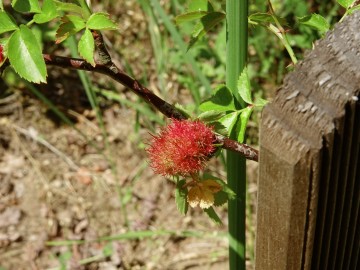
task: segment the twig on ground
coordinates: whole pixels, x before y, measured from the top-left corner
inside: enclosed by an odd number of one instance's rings
[[[27,130],[16,125],[12,124],[11,126],[18,132],[23,135],[28,137],[41,144],[47,148],[55,154],[64,160],[69,166],[69,167],[75,171],[79,171],[79,168],[67,155],[63,153],[44,139],[40,137],[35,129],[31,128],[28,129],[30,130]]]

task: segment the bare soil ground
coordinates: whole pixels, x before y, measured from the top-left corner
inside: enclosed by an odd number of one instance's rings
[[[63,263],[65,269],[227,269],[227,241],[223,235],[226,231],[227,216],[226,209],[221,209],[219,213],[224,222],[224,226],[217,226],[199,211],[193,210],[185,217],[179,214],[174,203],[174,184],[155,174],[148,168],[144,150],[138,147],[141,142],[149,139],[148,131],[141,129],[137,135],[133,132],[135,112],[114,104],[104,111],[107,130],[110,138],[116,166],[117,174],[113,174],[108,160],[84,140],[74,128],[63,125],[57,126],[46,114],[47,109],[37,100],[27,97],[23,97],[26,101],[20,102],[11,114],[2,115],[0,133],[0,265],[5,269],[59,269]],[[104,139],[94,120],[85,117],[86,110],[79,117],[76,127],[100,142]],[[101,237],[118,235],[145,230],[155,231],[154,236],[141,239],[129,239],[109,241],[93,241]],[[47,242],[60,240],[85,240],[86,243],[69,245],[68,242],[58,246],[49,246]],[[224,176],[224,172],[217,160],[208,167],[215,174]],[[112,250],[108,256],[103,252],[105,247]],[[186,237],[181,233],[187,231],[190,236]],[[157,235],[156,231],[159,231],[165,235]],[[192,236],[190,232],[201,234]],[[172,230],[173,234],[165,233]]]
[[[135,130],[136,115],[133,110],[110,102],[103,102],[102,109],[111,151],[103,154],[85,139],[76,129],[80,130],[104,149],[105,139],[87,102],[82,86],[74,72],[62,72],[57,69],[50,69],[48,85],[39,86],[40,90],[75,121],[75,128],[62,124],[45,105],[29,93],[25,87],[8,90],[0,80],[0,269],[12,270],[33,269],[228,269],[227,239],[224,235],[227,230],[227,216],[226,207],[217,210],[225,225],[216,226],[199,209],[190,210],[187,216],[182,216],[178,213],[174,200],[174,184],[161,177],[153,174],[147,163],[143,144],[150,139],[149,131],[143,126]],[[149,41],[145,26],[144,16],[135,16],[141,13],[135,5],[126,0],[122,11],[118,8],[111,9],[122,19],[126,38],[117,37],[113,45],[128,44],[137,51],[127,53],[127,57],[137,74],[142,74],[143,68],[136,59],[144,58],[143,54]],[[154,231],[151,237],[119,239],[115,236],[142,231]],[[211,172],[224,178],[225,174],[220,162],[214,160],[208,168]],[[250,183],[254,183],[256,178],[256,164],[249,162]],[[133,96],[120,86],[115,87],[130,100]],[[151,52],[147,52],[149,65],[148,72],[152,72]],[[249,184],[253,200],[256,194],[256,186]],[[110,236],[115,238],[101,241],[96,239]],[[51,246],[50,241],[66,241]],[[117,171],[111,170],[111,157]],[[102,78],[94,76],[94,81],[101,82]],[[175,93],[173,97],[187,98]],[[141,34],[135,33],[132,29],[137,29]],[[68,240],[83,240],[76,243]]]

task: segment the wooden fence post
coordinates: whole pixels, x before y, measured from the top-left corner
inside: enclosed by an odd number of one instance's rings
[[[360,90],[360,12],[356,12],[329,32],[324,39],[318,42],[313,50],[295,67],[295,71],[287,75],[282,86],[277,93],[272,103],[264,109],[260,130],[260,163],[258,186],[257,226],[255,266],[257,270],[326,269],[334,270],[345,269],[360,269],[359,253],[360,245],[360,219],[359,215],[360,197],[360,104],[359,100]]]

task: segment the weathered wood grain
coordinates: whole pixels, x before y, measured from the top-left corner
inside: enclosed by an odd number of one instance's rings
[[[260,167],[258,185],[258,202],[256,248],[256,270],[323,269],[357,269],[360,242],[359,195],[360,170],[359,166],[360,112],[359,98],[360,88],[360,11],[346,19],[343,23],[339,24],[320,41],[316,45],[296,67],[294,72],[287,75],[282,86],[278,91],[272,103],[264,109],[260,128]]]

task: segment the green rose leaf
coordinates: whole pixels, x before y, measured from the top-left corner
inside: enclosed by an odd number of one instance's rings
[[[188,50],[201,38],[208,32],[217,25],[225,18],[225,14],[221,12],[210,12],[201,18],[200,20],[195,26],[192,33],[192,36],[187,49]]]
[[[10,37],[2,37],[4,38],[0,38],[0,44],[3,48],[7,46],[8,41]]]
[[[325,18],[318,14],[312,14],[307,16],[299,18],[298,19],[299,23],[310,27],[314,29],[320,31],[318,32],[324,33],[328,31],[330,27],[329,23],[327,22]]]
[[[70,12],[80,14],[78,15],[83,15],[83,9],[79,6],[75,4],[71,3],[67,3],[55,0],[54,1],[55,5],[56,4],[58,12],[59,11],[66,12]]]
[[[222,190],[214,194],[214,206],[216,207],[221,206],[228,202],[228,198],[227,194],[223,191]]]
[[[67,39],[69,36],[74,34],[85,28],[85,22],[81,17],[74,15],[69,15],[62,17],[62,23],[59,27],[56,33],[56,43],[60,43]]]
[[[25,25],[21,25],[19,29],[14,32],[10,38],[8,44],[8,57],[11,65],[15,71],[17,73],[22,77],[28,81],[38,83],[42,82],[46,82],[47,72],[45,62],[43,58],[40,46],[35,36],[31,30]]]
[[[175,103],[174,107],[184,116],[187,118],[191,118],[191,112],[182,105],[178,103]]]
[[[237,141],[241,143],[243,143],[245,139],[245,135],[247,124],[253,110],[253,106],[249,106],[242,110],[238,123],[238,132]]]
[[[95,46],[94,39],[90,30],[86,28],[84,33],[80,39],[80,40],[78,44],[78,50],[80,55],[89,63],[93,66],[95,66],[94,55]]]
[[[282,25],[286,25],[287,24],[286,19],[279,17],[275,15],[272,15],[268,13],[253,13],[255,14],[251,14],[248,18],[249,23],[255,24],[260,23],[265,24],[270,23],[274,24],[276,23],[274,18],[276,18],[278,22]]]
[[[89,18],[86,24],[87,28],[95,30],[115,30],[118,28],[116,24],[110,19],[108,14],[104,13],[93,13]]]
[[[227,132],[230,136],[234,128],[238,118],[241,112],[240,111],[236,111],[228,114],[227,114],[217,121],[219,122],[226,128]]]
[[[252,98],[251,97],[250,80],[249,80],[247,68],[245,67],[241,73],[238,80],[237,84],[238,92],[243,100],[248,104],[253,104]]]
[[[349,9],[353,4],[356,0],[337,0],[338,4],[339,4],[343,7],[347,9]]]
[[[175,19],[175,23],[178,24],[179,24],[196,20],[201,18],[205,16],[205,15],[209,13],[205,11],[193,11],[195,12],[190,12],[176,16]]]
[[[214,111],[216,110],[212,110],[210,111],[206,111],[200,114],[197,118],[203,122],[208,123],[208,122],[212,122],[218,120],[223,116],[224,116],[224,112]]]
[[[14,19],[8,14],[4,11],[0,11],[0,34],[18,29],[18,27]]]
[[[261,98],[257,98],[254,104],[256,107],[263,107],[269,102],[266,100]]]
[[[177,208],[181,214],[186,214],[188,210],[188,206],[187,197],[188,192],[187,188],[182,188],[183,186],[186,182],[185,180],[181,180],[177,182],[175,193],[175,200],[177,207]]]
[[[19,12],[30,13],[40,13],[41,11],[38,0],[12,0],[12,2],[11,4],[14,9]]]
[[[353,14],[352,13],[358,10],[360,10],[360,5],[356,5],[358,6],[355,6],[347,10],[348,15],[349,14]]]
[[[217,121],[213,122],[212,121],[211,125],[214,129],[215,132],[227,137],[229,136],[229,134],[228,130],[221,122]]]
[[[44,0],[42,7],[42,11],[40,14],[36,14],[34,17],[34,21],[39,24],[45,23],[50,21],[58,16],[57,9],[56,5],[53,0]]]
[[[94,56],[95,44],[94,39],[92,35],[90,30],[86,28],[84,33],[81,37],[78,46],[78,50],[80,55],[89,63],[93,66],[95,66]]]
[[[222,223],[221,219],[219,217],[213,208],[214,207],[209,207],[211,208],[204,209],[204,211],[213,222],[219,225],[223,224]]]
[[[234,103],[234,99],[232,94],[230,90],[225,86],[227,85],[220,85],[214,90],[214,94],[208,99],[201,103],[199,107],[201,111],[209,111],[214,110],[222,112],[228,111],[232,111],[236,110]]]
[[[214,176],[210,174],[205,173],[202,178],[202,180],[212,180],[219,184],[221,186],[221,190],[215,193],[214,196],[214,206],[220,206],[224,204],[229,200],[235,199],[236,197],[236,193],[221,179]]]
[[[189,3],[187,12],[188,11],[189,12],[205,11],[205,12],[209,11],[210,12],[214,11],[214,10],[213,6],[209,0],[191,0]]]

